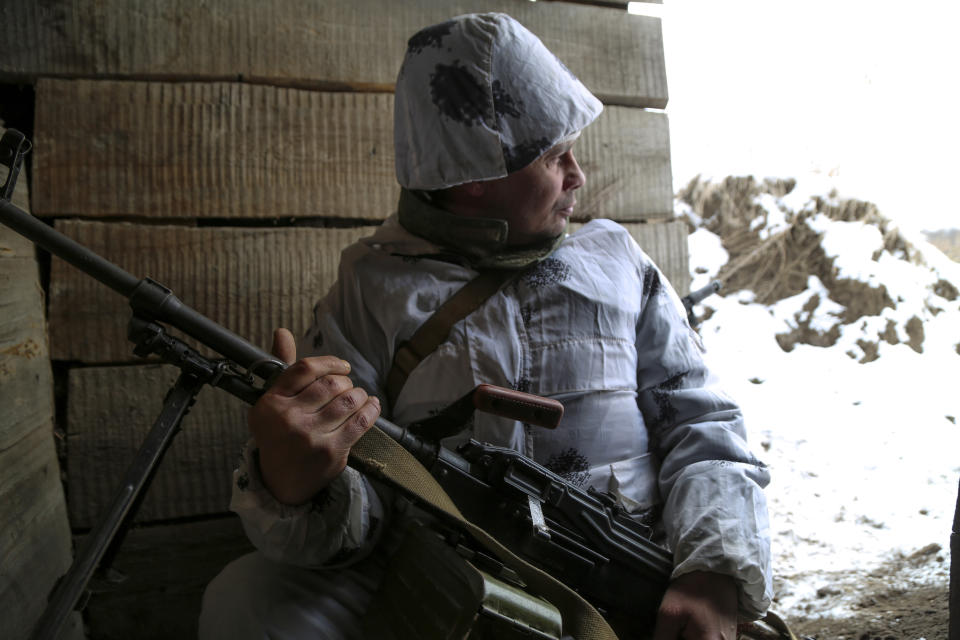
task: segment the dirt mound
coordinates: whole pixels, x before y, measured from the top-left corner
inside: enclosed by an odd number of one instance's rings
[[[764,193],[780,198],[788,194],[796,187],[796,181],[791,179],[767,179],[760,183],[753,176],[739,177],[732,176],[723,179],[720,183],[696,177],[676,195],[677,199],[688,204],[701,220],[696,221],[686,220],[691,227],[702,225],[710,231],[720,236],[726,242],[742,234],[745,240],[749,237],[759,238],[759,234],[750,229],[751,222],[759,216],[765,216],[766,212],[762,206],[757,203],[757,197]]]
[[[886,308],[897,309],[897,303],[884,284],[856,279],[843,274],[833,258],[823,248],[823,233],[812,221],[824,217],[832,221],[861,223],[877,228],[883,244],[873,252],[872,261],[879,261],[884,254],[918,265],[925,265],[923,256],[871,202],[838,198],[836,193],[812,196],[796,209],[785,203],[797,184],[791,179],[767,179],[760,181],[751,176],[727,178],[717,181],[695,178],[677,194],[678,201],[689,206],[678,209],[679,216],[692,228],[702,227],[718,236],[730,258],[717,275],[727,293],[743,290],[751,290],[755,302],[768,306],[807,291],[812,277],[816,277],[825,289],[824,295],[814,293],[801,305],[787,331],[776,337],[782,348],[789,351],[798,343],[832,347],[841,337],[841,325],[851,325],[866,317],[880,316]],[[924,336],[922,319],[915,314],[908,321],[863,324],[865,334],[856,342],[861,352],[850,351],[851,356],[867,362],[877,357],[880,342],[909,344],[915,351],[922,352]],[[949,301],[957,297],[957,287],[942,279],[932,290]],[[825,314],[834,323],[829,327],[823,327]],[[821,304],[830,311],[817,311]]]
[[[788,620],[792,630],[799,635],[817,640],[914,640],[921,638],[928,640],[946,640],[949,620],[948,595],[946,588],[935,586],[927,586],[904,591],[897,589],[882,589],[872,594],[865,594],[855,615],[841,618],[797,618]]]
[[[870,572],[838,572],[819,576],[824,584],[816,591],[816,600],[807,603],[803,608],[807,613],[793,612],[786,617],[794,633],[820,640],[846,639],[851,640],[915,640],[920,637],[929,640],[947,640],[949,616],[948,590],[941,582],[917,579],[916,572],[926,566],[934,564],[948,566],[950,562],[939,545],[932,544],[906,557],[895,557]],[[852,615],[842,617],[822,616],[822,612],[829,612],[840,603],[848,604]]]

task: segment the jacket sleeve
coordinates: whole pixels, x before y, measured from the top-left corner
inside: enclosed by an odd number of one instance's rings
[[[677,295],[650,259],[640,252],[639,275],[643,286],[641,311],[637,325],[638,377],[638,402],[649,430],[652,448],[660,458],[659,485],[664,504],[663,519],[669,548],[674,552],[674,577],[699,569],[732,576],[738,582],[741,613],[751,618],[761,617],[771,602],[770,538],[766,502],[762,489],[769,483],[769,471],[748,449],[741,410],[719,387],[705,364],[699,336],[690,328]]]
[[[310,567],[333,567],[347,565],[366,556],[378,540],[392,499],[387,488],[375,486],[360,472],[348,467],[327,487],[306,504],[292,506],[279,503],[265,487],[260,476],[255,442],[251,441],[244,450],[234,475],[231,507],[241,518],[248,538],[265,556],[278,561]],[[297,356],[334,355],[350,362],[352,382],[379,396],[376,386],[377,376],[373,365],[345,334],[341,327],[357,323],[359,318],[343,316],[364,308],[360,289],[352,279],[352,272],[342,264],[338,281],[314,309],[314,323],[298,343]]]
[[[230,508],[239,515],[248,538],[265,556],[276,561],[313,568],[346,566],[365,557],[378,541],[385,516],[384,504],[371,484],[362,474],[348,467],[329,485],[305,504],[292,506],[278,502],[263,484],[259,470],[256,444],[251,440],[244,449],[234,475]]]

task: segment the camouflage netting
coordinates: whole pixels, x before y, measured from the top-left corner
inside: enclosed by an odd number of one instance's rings
[[[923,257],[878,210],[873,203],[852,199],[838,199],[835,194],[811,197],[799,211],[790,210],[780,200],[796,187],[795,180],[767,179],[761,181],[748,177],[730,177],[717,181],[695,178],[677,194],[677,199],[689,206],[691,211],[680,215],[692,229],[700,225],[719,237],[730,258],[718,275],[727,293],[742,290],[752,291],[756,302],[769,305],[807,291],[810,276],[816,276],[827,290],[830,301],[844,308],[837,314],[837,322],[827,330],[810,326],[814,312],[823,300],[814,293],[798,314],[791,330],[776,336],[781,347],[788,352],[798,343],[832,347],[839,340],[843,325],[851,325],[863,318],[881,315],[886,307],[896,309],[896,304],[883,284],[874,285],[841,276],[833,258],[826,254],[821,244],[822,235],[806,222],[820,213],[835,221],[860,222],[877,227],[883,238],[883,247],[875,251],[874,261],[885,252],[913,264],[924,265]],[[896,344],[903,341],[921,353],[924,336],[922,319],[915,315],[901,325],[889,319],[876,330],[867,330],[868,323],[862,323],[867,334],[857,342],[862,352],[849,354],[865,363],[876,358],[880,341]],[[933,289],[937,296],[952,301],[958,297],[957,287],[941,279]]]

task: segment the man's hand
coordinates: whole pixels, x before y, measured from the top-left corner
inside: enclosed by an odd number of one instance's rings
[[[696,571],[679,576],[671,582],[663,598],[658,613],[653,640],[735,640],[737,627],[738,597],[736,584],[730,576],[702,571]]]
[[[273,341],[273,354],[291,366],[280,375],[248,413],[248,424],[259,450],[259,461],[262,478],[268,489],[278,501],[288,504],[299,504],[305,502],[331,482],[345,468],[350,448],[374,423],[380,412],[379,400],[353,385],[347,375],[350,369],[348,363],[332,356],[310,357],[294,362],[296,358],[295,340],[287,329],[276,329]]]

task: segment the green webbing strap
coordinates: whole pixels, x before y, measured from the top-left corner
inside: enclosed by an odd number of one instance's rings
[[[616,635],[601,615],[583,598],[548,574],[517,557],[487,533],[464,518],[450,498],[425,467],[399,444],[374,426],[352,447],[351,462],[368,472],[418,497],[426,507],[442,518],[454,521],[471,534],[473,538],[506,565],[516,571],[535,593],[544,597],[560,610],[563,620],[563,631],[577,640],[617,640]]]
[[[447,340],[453,325],[474,311],[499,290],[501,286],[518,272],[514,270],[490,270],[483,272],[460,289],[437,309],[417,330],[410,339],[402,343],[395,352],[392,364],[386,378],[386,390],[390,407],[394,407],[397,399],[409,375],[417,365],[440,345]]]

